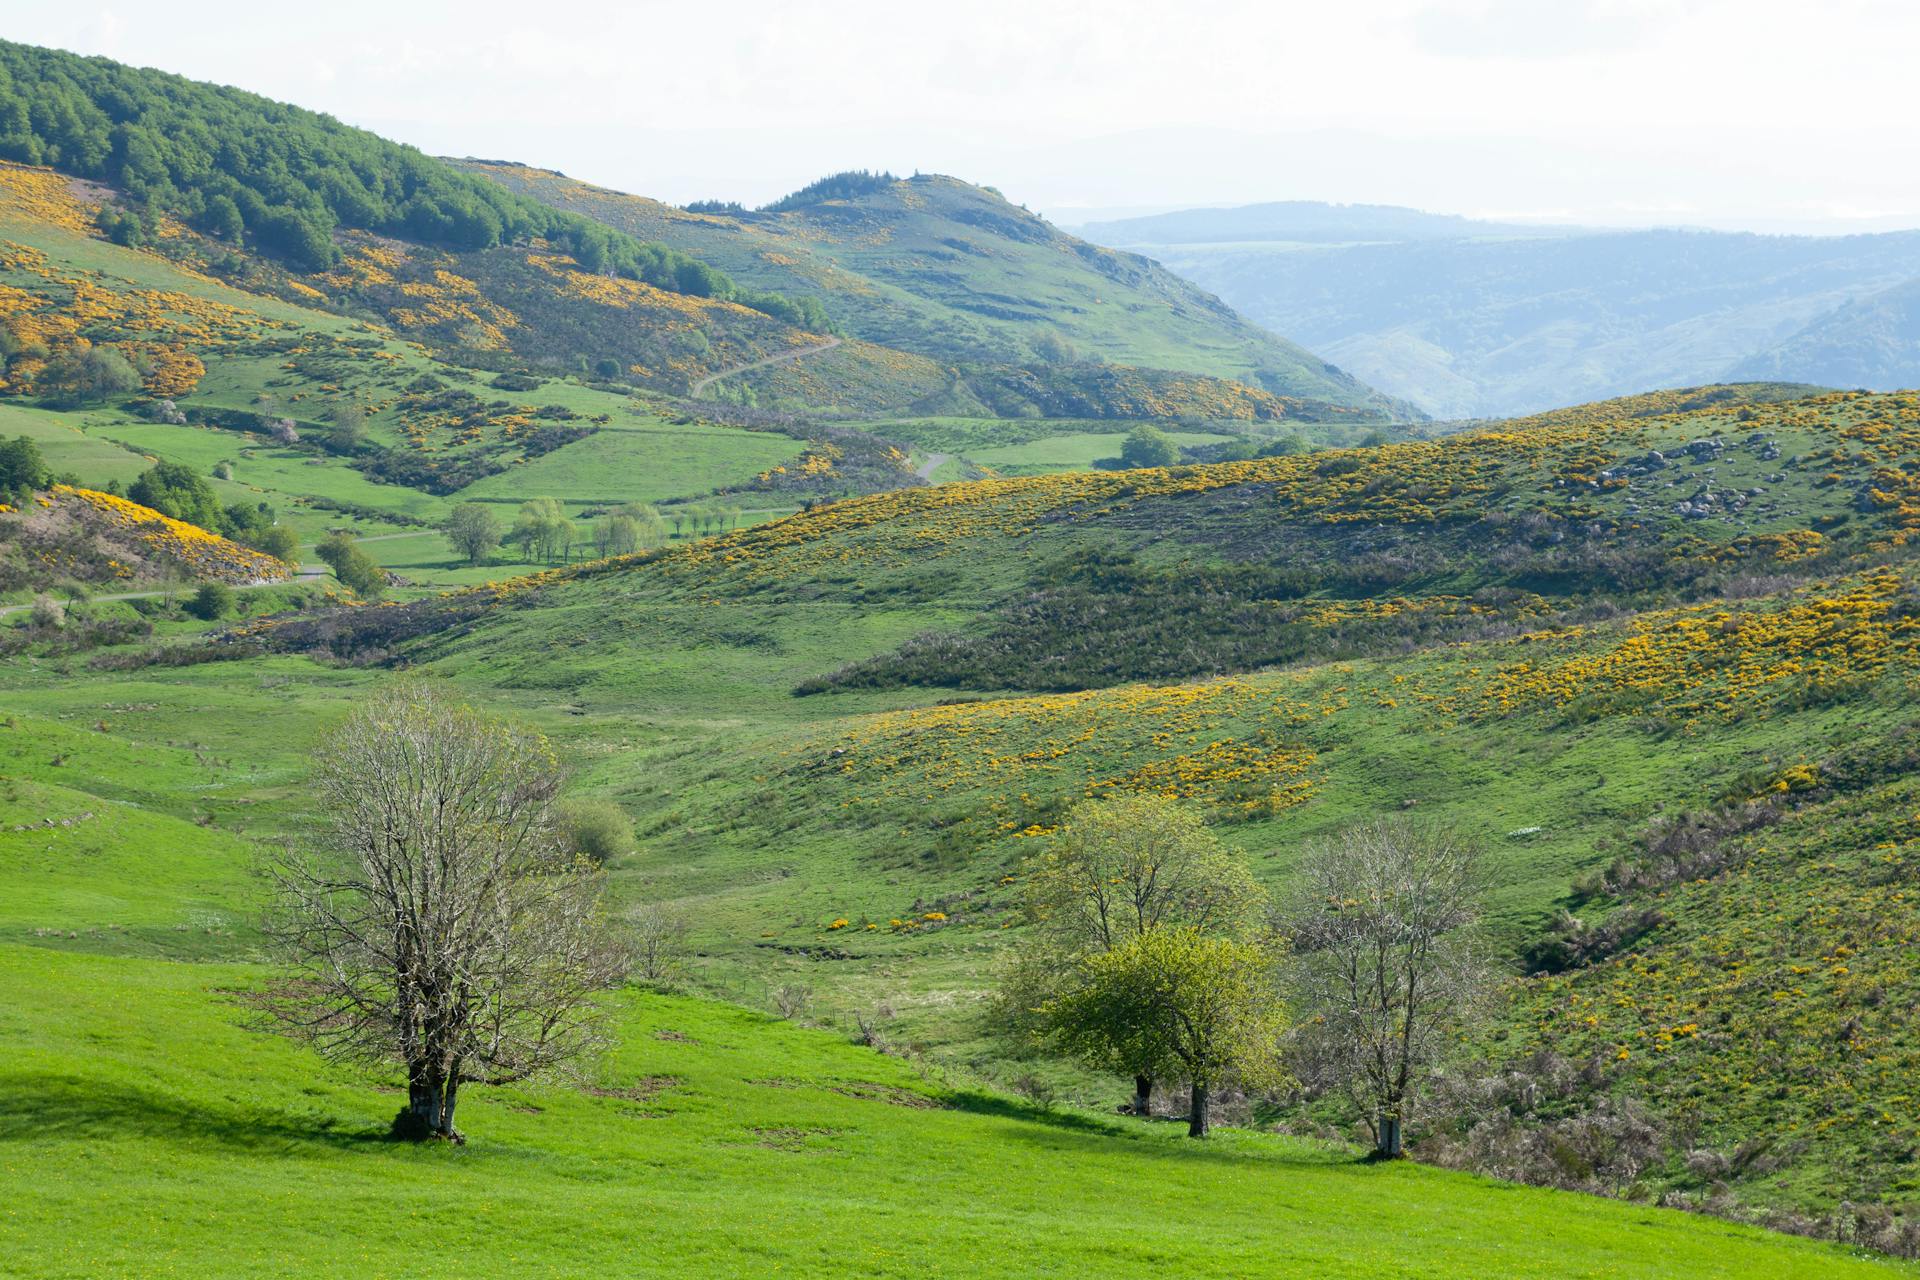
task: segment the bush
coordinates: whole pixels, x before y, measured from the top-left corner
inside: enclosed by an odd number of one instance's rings
[[[128,489],[127,498],[172,518],[190,523],[210,531],[224,533],[229,526],[225,513],[207,479],[182,463],[161,462],[140,475]]]
[[[296,558],[300,544],[298,536],[292,529],[282,525],[273,525],[248,535],[247,541],[250,545],[288,564],[297,563]]]
[[[46,488],[50,481],[50,473],[36,444],[31,438],[21,435],[10,441],[0,439],[0,499],[11,497],[23,497],[28,491]]]
[[[610,801],[595,799],[577,799],[563,803],[560,815],[566,837],[574,851],[585,855],[597,863],[605,864],[632,851],[635,844],[632,824],[624,810]]]
[[[387,584],[385,574],[350,535],[336,533],[328,536],[315,549],[317,555],[330,566],[338,579],[358,595],[370,599],[383,595]]]
[[[1123,467],[1132,469],[1166,467],[1176,464],[1179,457],[1178,448],[1166,434],[1155,427],[1143,425],[1132,430],[1124,440],[1120,456]]]
[[[208,582],[200,585],[184,606],[187,613],[196,618],[205,621],[213,621],[226,616],[233,610],[235,594],[227,584],[218,582]]]

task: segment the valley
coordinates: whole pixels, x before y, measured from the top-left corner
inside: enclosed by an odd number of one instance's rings
[[[1902,1276],[1917,1266],[1920,742],[1920,391],[1835,389],[1787,358],[1678,384],[1678,362],[1621,385],[1540,372],[1537,396],[1436,398],[1390,361],[1350,360],[1298,311],[1273,331],[1160,263],[1071,236],[989,188],[942,176],[845,171],[763,206],[668,204],[507,161],[442,160],[296,107],[113,62],[0,43],[0,1161],[8,1204],[0,1271],[22,1275],[801,1275]],[[1093,987],[1098,950],[1053,952],[1065,909],[1037,895],[1115,804],[1203,832],[1196,863],[1147,856],[1148,899],[1205,872],[1233,885],[1232,909],[1135,929],[1252,955],[1261,1007],[1222,1066],[1129,1029],[1103,1050],[1036,1028]],[[1396,1144],[1312,1048],[1329,1015],[1300,974],[1333,948],[1301,921],[1354,919],[1365,894],[1312,896],[1316,866],[1363,830],[1472,849],[1471,909],[1428,939],[1473,961],[1392,1119]],[[356,1021],[420,1034],[501,971],[460,1069],[436,1079],[445,1125],[418,1130],[425,1058],[349,1043]],[[1369,210],[1387,252],[1552,252],[1559,237]],[[383,857],[417,875],[439,923],[325,913],[372,890]],[[293,1030],[287,1010],[359,965],[375,985]],[[419,980],[436,948],[499,921],[450,985]],[[522,949],[561,936],[604,941],[619,976],[566,996],[602,952]],[[1334,233],[1313,216],[1288,222],[1292,259]],[[1224,211],[1201,231],[1258,242]],[[1027,998],[1034,959],[1062,989]],[[1369,284],[1348,262],[1342,306]],[[1837,320],[1819,342],[1861,349]]]

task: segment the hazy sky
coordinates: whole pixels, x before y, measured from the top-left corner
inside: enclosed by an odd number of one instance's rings
[[[827,171],[855,166],[945,172],[992,185],[1063,222],[1093,213],[1294,198],[1399,203],[1450,212],[1604,222],[1841,229],[1920,224],[1920,119],[1911,88],[1920,10],[1911,0],[1330,0],[1231,4],[1225,0],[978,0],[938,5],[889,0],[572,3],[228,3],[212,0],[107,5],[0,2],[5,37],[113,57],[284,98],[437,152],[517,159],[674,201],[713,196],[760,203]]]

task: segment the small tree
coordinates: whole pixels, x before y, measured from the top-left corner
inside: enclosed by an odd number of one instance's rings
[[[594,524],[593,538],[597,555],[602,558],[630,555],[638,549],[640,532],[637,522],[622,513],[601,518]]]
[[[213,532],[224,532],[227,526],[227,517],[208,479],[184,464],[161,461],[141,474],[128,488],[129,499],[173,518],[187,522]]]
[[[641,548],[652,547],[663,541],[665,534],[665,523],[659,511],[654,506],[644,503],[631,503],[622,507],[617,514],[634,522],[637,546]]]
[[[365,439],[367,423],[366,411],[359,405],[349,401],[342,401],[330,410],[328,440],[331,446],[337,450],[350,453],[356,451]]]
[[[248,535],[245,540],[254,547],[290,565],[299,563],[297,559],[300,543],[297,533],[288,526],[273,524]]]
[[[23,434],[10,440],[0,439],[0,500],[15,499],[10,505],[19,505],[30,491],[47,488],[51,482],[51,474],[35,441]]]
[[[212,621],[226,616],[232,611],[234,603],[234,593],[227,584],[219,582],[207,582],[200,585],[184,607],[192,617],[205,621]]]
[[[1179,459],[1178,447],[1164,432],[1150,425],[1143,425],[1133,429],[1124,439],[1120,455],[1123,467],[1130,469],[1166,467],[1176,464]]]
[[[467,502],[456,505],[449,513],[442,526],[442,530],[451,548],[471,565],[479,565],[491,550],[501,543],[502,525],[489,506],[480,503]]]
[[[685,966],[686,942],[690,929],[684,917],[652,904],[647,904],[635,909],[629,916],[634,978],[658,986],[670,986],[678,980]]]
[[[385,573],[349,534],[332,533],[315,547],[315,554],[330,566],[341,583],[363,598],[375,599],[384,594],[387,584]]]
[[[461,1085],[512,1083],[577,1059],[601,1044],[598,993],[619,979],[625,960],[603,923],[599,870],[564,852],[552,813],[561,778],[551,748],[539,734],[463,706],[429,685],[407,683],[377,694],[325,742],[316,759],[314,794],[325,821],[318,859],[288,852],[266,867],[275,894],[266,929],[284,969],[267,1007],[278,1026],[331,1058],[401,1066],[410,1098],[393,1123],[396,1137],[462,1140],[453,1119]]]
[[[1032,931],[1005,973],[1000,1010],[1006,1025],[1035,1030],[1025,1019],[1074,978],[1078,961],[1090,954],[1115,950],[1151,928],[1184,924],[1211,934],[1234,936],[1249,932],[1265,898],[1241,855],[1221,842],[1188,806],[1159,796],[1122,796],[1077,804],[1046,852],[1025,867],[1025,912]],[[1148,1114],[1158,1065],[1145,1060],[1127,1070],[1135,1079],[1135,1113]]]
[[[567,554],[572,541],[573,527],[559,501],[550,497],[532,499],[521,506],[513,528],[505,540],[523,547],[526,559],[543,558],[550,562]]]
[[[1401,1155],[1405,1112],[1419,1085],[1484,989],[1482,968],[1469,936],[1481,895],[1477,848],[1449,831],[1398,822],[1357,826],[1308,853],[1286,926],[1297,953],[1297,1008],[1304,1019],[1299,1045],[1302,1078],[1311,1086],[1344,1088],[1372,1130],[1378,1158]]]
[[[1207,935],[1190,926],[1151,927],[1115,949],[1083,957],[1075,980],[1044,1011],[1050,1035],[1063,1048],[1097,1067],[1152,1063],[1159,1070],[1178,1069],[1190,1085],[1189,1136],[1203,1139],[1211,1128],[1211,1101],[1214,1089],[1231,1078],[1256,1088],[1277,1085],[1285,1078],[1279,1050],[1285,1023],[1273,986],[1274,955],[1261,945]]]
[[[624,810],[611,801],[591,798],[578,798],[563,802],[560,808],[561,830],[570,850],[602,865],[633,851],[635,844],[632,823]]]

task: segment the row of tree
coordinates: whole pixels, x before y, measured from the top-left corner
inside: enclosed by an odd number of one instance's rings
[[[1135,1079],[1134,1109],[1145,1113],[1158,1081],[1180,1078],[1190,1087],[1189,1133],[1206,1136],[1213,1093],[1228,1083],[1252,1090],[1345,1088],[1373,1128],[1378,1154],[1397,1157],[1408,1103],[1482,985],[1469,936],[1479,889],[1474,848],[1442,831],[1390,824],[1361,826],[1309,852],[1287,902],[1270,903],[1239,856],[1183,806],[1154,796],[1083,803],[1025,876],[1030,931],[1006,973],[1001,1010],[1023,1038]],[[602,907],[603,861],[631,848],[631,829],[618,811],[567,815],[556,754],[537,732],[472,709],[432,683],[402,680],[369,698],[320,748],[312,787],[325,822],[318,851],[274,854],[266,868],[276,893],[266,927],[284,966],[267,1006],[279,1026],[336,1059],[400,1065],[410,1098],[394,1121],[399,1136],[459,1139],[453,1116],[463,1084],[520,1081],[604,1044],[600,992],[621,980],[631,958]]]
[[[1478,887],[1475,849],[1446,831],[1401,824],[1361,825],[1307,852],[1288,900],[1272,903],[1253,878],[1244,856],[1224,844],[1189,808],[1157,796],[1086,801],[1024,877],[1029,931],[1003,978],[998,1013],[1021,1041],[1134,1079],[1133,1110],[1145,1115],[1158,1080],[1180,1079],[1189,1087],[1189,1134],[1207,1135],[1215,1093],[1228,1082],[1247,1091],[1345,1092],[1373,1133],[1378,1155],[1399,1156],[1407,1105],[1480,989],[1478,960],[1470,941]]]
[[[738,288],[722,271],[663,244],[644,241],[578,214],[554,209],[502,186],[330,117],[234,89],[55,50],[0,41],[0,157],[49,167],[117,187],[134,207],[107,216],[102,230],[125,244],[143,240],[156,212],[175,215],[210,235],[271,254],[304,271],[324,270],[338,259],[334,229],[351,228],[467,251],[539,238],[559,246],[589,272],[629,276],[673,292],[730,299],[809,330],[827,326],[819,301]]]
[[[511,525],[504,524],[491,505],[474,502],[458,504],[440,526],[451,548],[471,565],[481,565],[497,546],[517,547],[526,561],[568,562],[581,532],[558,499],[543,496],[522,504]],[[587,531],[594,554],[601,558],[631,554],[663,543],[670,524],[675,536],[685,536],[690,530],[705,534],[738,526],[743,510],[737,505],[718,503],[678,504],[663,512],[649,503],[630,503],[599,515]]]

